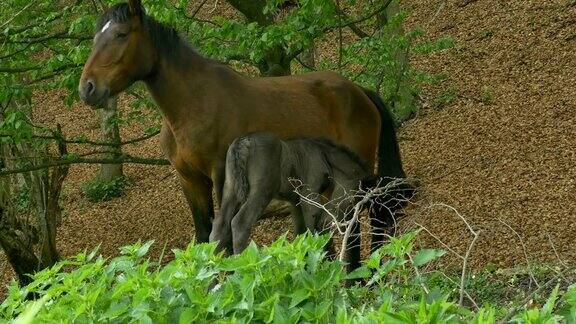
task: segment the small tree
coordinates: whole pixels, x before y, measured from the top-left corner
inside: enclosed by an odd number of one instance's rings
[[[108,101],[103,109],[100,110],[101,128],[102,136],[101,138],[103,142],[114,143],[118,144],[109,147],[109,152],[104,155],[109,158],[116,159],[122,155],[120,131],[119,132],[118,121],[117,97],[111,97]],[[120,178],[124,177],[122,164],[102,164],[100,167],[100,171],[97,179],[106,182],[110,182]]]
[[[21,284],[27,284],[29,280],[28,274],[53,265],[60,259],[56,245],[56,231],[61,219],[62,210],[59,204],[59,199],[63,183],[69,171],[69,165],[61,165],[51,169],[43,168],[9,176],[0,177],[0,246],[5,252],[18,277]],[[0,141],[0,150],[2,158],[0,169],[26,167],[32,169],[37,165],[45,163],[49,148],[46,144],[23,139]],[[12,115],[19,113],[29,117],[30,111],[30,97],[23,100],[14,101],[10,104]],[[64,158],[67,154],[66,144],[63,139],[59,125],[54,135],[57,140],[57,150],[60,157]],[[0,122],[2,122],[4,111],[0,115]],[[22,130],[25,137],[26,131]]]

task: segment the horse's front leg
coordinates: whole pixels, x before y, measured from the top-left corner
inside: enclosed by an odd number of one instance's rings
[[[185,196],[191,210],[195,227],[196,237],[196,242],[201,243],[209,242],[209,237],[212,227],[212,220],[214,216],[214,210],[212,194],[212,185],[211,180],[207,177],[198,175],[197,177],[188,177],[184,179],[181,179],[182,187]]]

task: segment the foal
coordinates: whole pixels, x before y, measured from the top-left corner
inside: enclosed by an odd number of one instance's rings
[[[271,200],[278,199],[288,202],[292,205],[297,234],[301,234],[307,230],[318,232],[327,230],[328,218],[320,209],[309,204],[301,203],[289,179],[294,178],[299,180],[309,188],[312,193],[319,194],[333,191],[335,196],[343,191],[358,189],[360,182],[372,178],[372,174],[356,154],[342,146],[325,139],[301,138],[283,141],[271,133],[259,132],[235,139],[227,151],[225,170],[225,179],[220,216],[215,219],[209,241],[219,241],[219,250],[232,247],[233,253],[239,253],[247,246],[253,226]],[[352,247],[346,258],[352,268],[359,263],[359,235],[353,235],[350,243]],[[356,224],[354,234],[359,233],[359,228]]]

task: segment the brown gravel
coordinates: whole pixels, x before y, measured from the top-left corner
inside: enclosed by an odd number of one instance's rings
[[[420,117],[408,122],[401,131],[403,157],[409,174],[421,178],[423,199],[420,206],[432,202],[442,202],[455,207],[471,223],[483,231],[471,260],[474,267],[481,267],[491,263],[501,267],[524,265],[526,261],[519,237],[499,221],[509,224],[522,239],[530,262],[557,262],[551,241],[562,259],[571,263],[576,257],[576,202],[576,149],[575,73],[576,53],[576,6],[570,1],[425,1],[413,0],[403,2],[411,14],[408,25],[425,27],[431,37],[450,35],[456,42],[455,48],[445,53],[424,57],[414,57],[412,63],[419,68],[434,73],[445,73],[451,80],[443,89],[427,89],[424,94],[424,105],[450,87],[458,90],[458,99],[442,109],[425,109]],[[463,253],[472,239],[459,217],[438,208],[426,211],[414,207],[419,212],[411,214],[405,222],[418,221],[449,245]],[[425,242],[434,243],[429,237]]]
[[[472,238],[458,216],[444,207],[426,208],[433,203],[444,203],[454,207],[477,229],[483,230],[471,259],[472,267],[479,268],[491,264],[503,267],[526,265],[525,250],[529,263],[557,261],[551,241],[562,259],[570,263],[576,256],[576,190],[575,185],[576,97],[574,89],[576,54],[576,7],[567,0],[513,1],[404,0],[404,7],[410,11],[407,27],[419,26],[426,29],[430,38],[449,35],[457,42],[455,48],[438,54],[413,57],[411,62],[418,68],[435,74],[444,73],[449,77],[449,82],[426,87],[422,95],[423,108],[419,117],[406,123],[400,132],[402,152],[408,174],[421,180],[420,199],[409,208],[407,217],[402,222],[404,229],[416,227],[414,221],[424,226],[446,244],[460,253],[465,251]],[[152,254],[156,256],[166,242],[168,249],[182,247],[193,238],[193,224],[175,175],[169,167],[126,166],[126,173],[132,183],[122,198],[99,204],[88,203],[82,196],[80,184],[96,175],[96,166],[74,166],[65,185],[64,198],[65,217],[58,236],[58,247],[65,257],[101,244],[100,251],[108,257],[117,254],[119,247],[139,240],[155,239],[157,243]],[[79,104],[69,108],[63,107],[58,93],[36,95],[37,120],[48,124],[61,123],[66,134],[98,138],[98,120],[93,111]],[[259,225],[254,236],[258,243],[267,243],[290,228],[290,219],[267,219]],[[161,155],[156,138],[127,149],[130,153],[149,156]],[[434,99],[450,89],[457,89],[458,98],[441,108],[432,108]],[[4,258],[0,256],[0,298],[12,274]],[[122,128],[122,136],[127,139],[141,135],[141,127],[131,126]],[[431,236],[422,235],[421,245],[440,246]],[[123,97],[120,107],[128,111],[128,99]],[[518,235],[507,228],[500,220],[511,226]],[[454,258],[447,258],[446,263],[453,264]]]

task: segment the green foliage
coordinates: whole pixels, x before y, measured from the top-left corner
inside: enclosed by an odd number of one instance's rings
[[[492,104],[494,96],[494,93],[492,88],[488,87],[484,87],[483,90],[482,100],[485,104],[489,105]]]
[[[12,205],[15,207],[16,211],[21,212],[28,210],[30,206],[30,191],[28,187],[24,187],[19,190],[16,193],[13,198]]]
[[[119,177],[109,181],[105,181],[98,178],[89,181],[83,184],[82,187],[85,197],[91,202],[100,202],[109,200],[113,198],[122,196],[124,188],[127,184],[127,180],[123,177]]]
[[[433,101],[432,107],[436,108],[442,108],[453,102],[457,97],[458,95],[458,91],[454,88],[449,88],[449,89],[439,94]]]
[[[416,273],[414,265],[422,266],[440,256],[442,252],[435,250],[412,251],[415,233],[411,233],[395,239],[369,257],[361,268],[350,274],[345,274],[341,262],[325,260],[323,248],[329,237],[300,236],[290,243],[284,236],[268,247],[258,248],[252,243],[241,255],[227,257],[215,253],[215,244],[191,244],[184,250],[174,250],[175,259],[164,266],[145,257],[153,242],[135,244],[121,249],[121,256],[108,260],[97,256],[96,252],[84,253],[35,274],[30,285],[20,288],[14,283],[10,286],[7,298],[0,306],[0,318],[27,320],[34,322],[129,322],[133,321],[161,323],[174,322],[187,323],[194,322],[243,323],[250,322],[393,323],[495,323],[496,310],[490,306],[472,311],[455,303],[449,290]],[[511,319],[519,323],[545,323],[574,318],[576,289],[573,285],[561,298],[557,287],[541,308],[520,309]],[[347,287],[342,282],[353,277],[365,280],[366,286],[358,285]],[[24,299],[32,293],[39,297],[37,302]],[[427,284],[429,292],[424,289]]]

